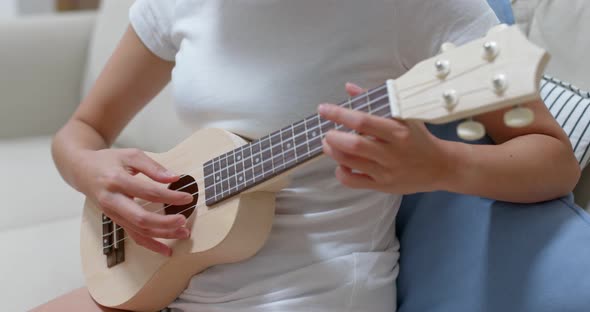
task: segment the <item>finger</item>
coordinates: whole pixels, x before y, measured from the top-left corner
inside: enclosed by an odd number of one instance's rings
[[[365,174],[359,174],[355,173],[349,168],[342,166],[337,166],[335,173],[336,177],[340,182],[342,184],[347,187],[355,189],[375,189],[377,186],[375,182],[371,178]]]
[[[357,85],[353,83],[348,82],[345,84],[345,88],[348,94],[352,97],[354,97],[366,92],[367,92],[367,90],[362,88]]]
[[[145,154],[144,152],[137,149],[128,149],[124,150],[125,156],[124,161],[125,165],[137,171],[142,173],[152,179],[158,182],[165,183],[171,183],[177,181],[180,177],[179,175],[172,172],[168,170]]]
[[[125,222],[135,231],[145,235],[153,234],[149,229],[170,229],[174,230],[182,226],[186,223],[186,218],[182,215],[161,215],[153,212],[147,211],[141,207],[134,201],[128,197],[122,194],[115,194],[111,193],[100,198],[99,203],[103,209],[109,209],[112,211],[116,211]]]
[[[409,132],[409,129],[401,122],[391,119],[371,115],[363,112],[350,110],[331,104],[321,104],[318,109],[321,117],[355,130],[360,133],[367,134],[388,142],[392,142],[396,139],[393,133],[400,132]]]
[[[331,147],[347,154],[373,161],[385,167],[387,163],[387,156],[390,152],[385,149],[383,143],[378,142],[356,134],[348,133],[337,131],[329,131],[326,135],[324,140]]]
[[[126,230],[127,235],[129,235],[137,244],[155,252],[163,255],[168,257],[172,256],[172,248],[163,243],[151,238],[142,235],[138,233],[134,233],[133,231]]]
[[[153,237],[171,239],[186,239],[190,237],[190,230],[184,227],[182,227],[175,229],[153,229],[139,230],[132,224],[119,215],[117,212],[110,209],[105,209],[104,211],[107,216],[112,220],[112,222],[126,229],[130,229],[139,234],[148,237]]]
[[[142,229],[138,228],[132,224],[121,218],[122,219],[113,219],[114,222],[125,228],[130,229],[139,234],[145,237],[152,238],[177,239],[186,239],[190,237],[190,230],[184,227],[173,229],[166,229],[150,228]]]
[[[376,163],[367,159],[347,154],[337,149],[332,147],[326,142],[324,142],[323,147],[324,153],[331,157],[340,164],[352,169],[363,172],[369,176],[374,179],[378,176],[380,172],[384,170],[383,168]]]
[[[122,175],[118,184],[119,188],[118,190],[132,197],[140,198],[152,202],[161,203],[165,203],[173,205],[182,205],[187,204],[193,201],[193,194],[168,189],[162,185],[157,184],[152,181],[148,181],[136,178],[129,175]]]

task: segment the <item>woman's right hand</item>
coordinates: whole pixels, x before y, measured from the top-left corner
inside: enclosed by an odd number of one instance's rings
[[[189,230],[184,227],[186,220],[183,215],[164,215],[148,211],[135,202],[133,198],[139,198],[147,201],[175,205],[182,205],[190,203],[193,199],[192,195],[184,192],[169,190],[166,185],[179,180],[179,176],[167,170],[140,150],[134,149],[105,149],[96,151],[89,150],[81,151],[80,160],[73,173],[77,188],[102,209],[104,213],[115,223],[123,227],[128,235],[138,244],[151,250],[170,257],[173,249],[153,238],[187,239],[190,235]],[[152,180],[134,178],[137,173],[141,173]]]

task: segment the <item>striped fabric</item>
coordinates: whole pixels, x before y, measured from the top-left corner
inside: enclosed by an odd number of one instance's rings
[[[590,153],[589,149],[590,143],[590,92],[582,91],[573,85],[548,76],[544,76],[541,82],[541,89],[540,94],[545,104],[557,121],[568,135],[572,144],[576,156],[582,168],[586,166],[590,159]]]

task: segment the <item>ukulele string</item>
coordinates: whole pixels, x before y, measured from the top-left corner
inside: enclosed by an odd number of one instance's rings
[[[318,125],[306,130],[292,138],[294,139],[302,135],[306,135],[316,129],[331,122],[330,120],[319,123]],[[185,185],[175,190],[180,190],[203,181],[212,175],[219,173],[221,171],[215,171],[210,174],[200,179],[195,179],[195,181]],[[371,101],[368,101],[364,104],[355,108],[357,109],[362,109],[378,102],[388,97],[388,95],[384,95]],[[292,147],[276,155],[273,155],[272,158],[285,155],[289,152],[308,143],[305,141],[297,145]],[[384,86],[366,92],[366,97],[373,93],[383,90],[386,87]],[[216,182],[210,187],[220,184],[232,178],[232,176],[225,177],[226,178]],[[280,142],[279,144],[272,145],[260,151],[260,153],[267,151],[281,144]],[[139,206],[145,207],[156,202],[146,201]],[[241,160],[242,164],[248,159],[252,160],[255,155],[252,155]],[[162,208],[151,212],[158,212],[169,207],[174,206],[169,204]],[[389,107],[385,105],[372,112],[373,113],[378,112],[384,108]],[[336,131],[343,126],[338,124],[335,127]],[[103,221],[102,224],[108,224],[112,222],[111,220],[107,221]],[[321,118],[318,114],[312,118]],[[199,191],[190,195],[197,195]],[[187,176],[182,174],[181,178]],[[202,169],[202,167],[197,169]],[[348,103],[350,103],[349,99]]]
[[[308,143],[307,142],[303,142],[291,148],[276,155],[273,155],[273,159],[276,157],[283,156],[288,152],[304,145]],[[269,173],[267,172],[262,172],[262,173],[258,175],[253,177],[252,179],[241,182],[244,184],[253,181],[262,175]],[[160,212],[160,211],[169,207],[170,207],[175,205],[168,204],[163,207],[157,210],[150,212]],[[227,178],[217,182],[214,184],[220,184],[223,182],[233,177],[227,177]],[[334,129],[338,130],[344,126],[341,125],[336,125]],[[310,154],[314,153],[319,150],[318,148],[314,149],[308,153]],[[195,192],[190,195],[198,195],[200,191]],[[384,108],[385,108],[385,106],[381,108],[374,111],[377,112]],[[187,186],[192,185],[197,182],[193,182],[189,184],[187,184]],[[212,185],[208,188],[216,186]],[[321,145],[319,148],[322,148]],[[142,206],[146,206],[148,205],[144,205]],[[198,179],[201,180],[203,179]],[[147,202],[150,203],[152,202]]]
[[[174,214],[174,215],[178,215],[183,213],[192,209],[198,209],[206,205],[206,202],[201,202],[200,204],[196,204]],[[126,236],[116,241],[109,245],[105,246],[102,247],[102,249],[106,248],[110,248],[121,242],[122,242],[128,238],[130,236],[124,235]],[[309,154],[315,153],[316,152],[322,149],[322,146],[320,146],[309,152]],[[155,213],[159,212],[165,209],[166,208],[161,208],[159,209],[151,212]],[[103,237],[113,234],[116,230],[114,230],[111,232],[103,235]],[[256,179],[257,178],[262,175],[260,175],[253,177],[252,180]],[[198,193],[199,192],[192,194],[194,195]],[[264,173],[263,171],[262,176]]]
[[[273,155],[273,158],[279,156],[284,156],[289,152],[298,148],[308,143],[305,141],[276,155]],[[383,96],[368,102],[356,108],[361,109],[376,103],[382,100],[388,96],[383,94]],[[304,132],[297,135],[294,138],[298,137],[302,135],[306,135],[310,132],[330,122],[331,121],[325,121],[316,126],[308,129]],[[176,190],[180,190],[203,181],[214,173],[208,175],[203,178],[197,179],[193,182],[187,184]],[[212,185],[208,186],[207,188],[215,187],[217,185],[221,184],[225,181],[229,180],[233,176],[229,176],[226,178],[216,182]],[[150,201],[143,202],[140,206],[145,208],[147,206],[155,203]],[[174,205],[168,204],[163,207],[157,210],[150,212],[159,212],[165,209]],[[371,112],[374,113],[378,112],[387,107],[388,106],[383,106],[378,109]],[[271,149],[274,147],[279,145],[277,144],[270,147],[260,151],[262,152]],[[112,222],[112,220],[107,221],[103,221],[102,224],[108,224]],[[340,129],[343,125],[336,125],[335,128],[336,130]],[[240,161],[243,163],[246,159],[251,159],[253,155]],[[195,192],[190,195],[198,195],[199,191]],[[315,118],[320,117],[317,114]],[[255,180],[259,175],[254,177]],[[375,92],[379,89],[375,89],[374,93]],[[181,178],[186,176],[184,174]],[[249,182],[248,180],[243,183]],[[267,172],[263,172],[264,175]]]
[[[197,209],[201,207],[205,203],[200,203],[202,204],[191,206],[179,212],[174,214],[175,215],[181,214],[186,211],[192,209]],[[149,212],[153,213],[157,213],[175,205],[169,204],[167,204],[162,207],[152,211],[148,210]],[[254,181],[258,178],[263,176],[269,172],[261,172],[261,173],[242,183],[246,183]],[[318,151],[323,147],[321,146],[318,147],[308,152],[308,156]],[[117,230],[114,230],[108,233],[102,235],[104,237],[108,236],[112,234]],[[198,191],[194,193],[188,193],[193,196],[200,194],[199,193],[199,191]],[[113,222],[111,220],[107,222],[103,222],[103,225],[106,224]],[[301,146],[306,143],[304,142],[297,146],[297,147]],[[342,127],[341,125],[337,125],[337,127]],[[154,202],[150,202],[148,203],[152,203]],[[142,205],[142,207],[144,206],[146,205]],[[115,242],[116,243],[119,241]],[[111,246],[106,246],[109,247]]]
[[[178,215],[192,209],[198,209],[206,205],[206,202],[202,202],[202,203],[191,206],[181,211],[174,214],[174,215]],[[110,245],[103,247],[104,248],[109,248],[123,241],[130,236],[126,236],[116,241]],[[150,212],[156,213],[160,212],[173,205],[168,204],[163,207],[158,209]],[[246,183],[254,180],[262,176],[268,172],[263,172],[258,175],[253,177],[249,180],[244,183]],[[324,148],[320,146],[308,152],[309,156],[310,155]],[[336,131],[344,126],[339,124],[335,126]],[[113,230],[113,231],[107,234],[103,235],[104,236],[110,235],[117,230]],[[196,192],[190,195],[196,195],[200,192]],[[375,110],[378,111],[382,109],[382,108]],[[303,143],[297,146],[301,146]]]

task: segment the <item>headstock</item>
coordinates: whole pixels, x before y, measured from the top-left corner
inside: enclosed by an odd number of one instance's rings
[[[418,120],[437,124],[470,117],[487,112],[521,104],[538,98],[538,87],[543,70],[549,59],[548,54],[528,41],[516,26],[500,25],[491,30],[485,37],[459,47],[446,43],[441,47],[442,53],[437,56],[419,63],[408,72],[396,80],[387,81],[393,117],[409,120]],[[505,125],[512,127],[521,127],[530,124],[534,119],[533,113],[528,108],[518,107],[504,114]],[[458,132],[459,136],[467,140],[479,139],[486,134],[482,124],[472,120],[459,125]]]

